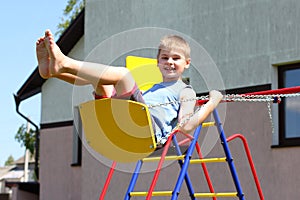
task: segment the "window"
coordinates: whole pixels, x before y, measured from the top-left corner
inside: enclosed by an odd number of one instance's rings
[[[283,98],[281,103],[279,105],[279,146],[300,146],[300,97],[291,97],[289,98]],[[279,83],[278,84],[279,88],[287,88],[291,87],[300,86],[300,63],[298,64],[294,64],[282,66],[278,67],[278,79]]]

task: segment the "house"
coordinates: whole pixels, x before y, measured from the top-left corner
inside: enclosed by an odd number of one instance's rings
[[[25,155],[12,163],[12,165],[1,167],[0,172],[0,199],[6,200],[13,199],[20,199],[27,200],[25,199],[31,200],[38,199],[39,186],[35,179],[34,171],[35,163],[34,156],[28,154],[28,164],[29,165],[25,165]],[[27,166],[27,170],[24,170],[26,166]],[[27,174],[25,177],[25,172]]]
[[[1,167],[0,170],[0,178],[1,176],[0,189],[1,187],[0,194],[3,196],[0,198],[7,198],[8,200],[10,193],[9,188],[5,187],[6,176],[7,178],[8,176],[12,178],[17,177],[14,175],[13,177],[13,175],[10,171],[16,166],[4,166],[6,167]],[[16,176],[19,178],[22,176],[23,176],[23,174],[20,176]]]
[[[125,65],[125,56],[132,55],[155,58],[155,48],[161,35],[169,33],[177,33],[186,37],[191,44],[192,52],[192,66],[186,75],[199,96],[206,94],[210,90],[216,88],[230,94],[240,94],[257,91],[291,87],[299,85],[300,75],[299,14],[300,2],[295,0],[282,1],[278,0],[228,1],[199,1],[195,0],[183,1],[178,0],[152,1],[111,1],[107,0],[99,1],[86,0],[85,9],[57,41],[63,52],[74,58],[117,65]],[[80,143],[82,134],[76,108],[79,103],[91,98],[91,87],[78,88],[55,79],[43,80],[36,69],[28,78],[15,96],[18,108],[23,100],[41,92],[42,103],[39,151],[39,175],[40,191],[39,196],[41,200],[54,199],[98,199],[111,163],[93,152],[89,147]],[[221,114],[225,131],[227,136],[237,133],[242,133],[248,141],[265,198],[275,200],[296,199],[300,196],[298,190],[299,177],[296,172],[300,163],[299,155],[300,135],[298,126],[299,112],[299,97],[282,99],[280,105],[263,102],[238,102],[221,104],[218,109]],[[241,143],[236,140],[230,144],[246,199],[259,199]],[[133,166],[119,164],[110,185],[106,199],[122,199],[130,181]],[[226,176],[227,170],[212,164],[208,168],[217,191],[229,191],[233,186],[231,178]],[[220,152],[218,137],[212,130],[203,131],[200,141],[205,156],[213,156]],[[178,166],[174,163],[163,169],[158,187],[174,186]],[[193,176],[196,186],[205,190],[207,186],[199,168],[193,166],[190,172]],[[150,170],[137,185],[137,190],[144,190],[148,187],[152,175]],[[189,199],[187,189],[183,186],[179,199]]]

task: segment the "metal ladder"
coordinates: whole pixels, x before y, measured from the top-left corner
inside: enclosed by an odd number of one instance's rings
[[[177,200],[183,183],[185,181],[190,197],[193,200],[200,198],[211,198],[215,200],[220,197],[234,197],[242,200],[246,200],[236,171],[231,153],[229,149],[228,142],[236,138],[242,139],[247,155],[260,199],[264,199],[254,166],[249,149],[249,148],[245,139],[241,134],[234,135],[227,139],[226,138],[217,110],[213,111],[214,122],[202,123],[195,131],[193,136],[186,134],[187,139],[177,143],[176,135],[178,130],[171,134],[164,147],[161,156],[157,157],[148,157],[138,161],[126,193],[124,199],[128,200],[132,197],[144,197],[149,200],[154,196],[170,196],[170,199]],[[202,128],[208,127],[209,126],[216,126],[218,131],[225,155],[225,157],[217,158],[203,158],[198,141],[199,136]],[[205,163],[216,163],[218,162],[227,162],[235,187],[236,191],[232,192],[215,192]],[[177,180],[176,184],[173,190],[161,191],[154,191],[157,182],[164,162],[166,160],[177,160],[181,168]],[[148,191],[134,191],[135,186],[143,164],[148,162],[158,162],[158,164]],[[201,164],[210,192],[206,193],[195,192],[189,175],[188,170],[190,164]],[[105,184],[99,199],[103,200],[115,167],[116,165],[116,161],[112,165]],[[168,150],[172,142],[178,155],[172,156],[167,156]],[[190,144],[185,154],[182,154],[180,146],[189,140]],[[199,158],[192,159],[192,155],[195,149],[196,149]]]

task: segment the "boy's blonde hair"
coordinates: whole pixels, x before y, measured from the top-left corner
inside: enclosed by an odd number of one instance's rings
[[[157,56],[158,58],[161,51],[162,50],[172,51],[171,50],[181,51],[184,55],[186,59],[190,59],[190,51],[191,53],[190,47],[187,41],[185,40],[181,37],[177,35],[165,35],[160,41],[160,42]]]

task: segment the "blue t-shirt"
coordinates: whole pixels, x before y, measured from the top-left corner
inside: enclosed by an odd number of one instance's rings
[[[163,82],[155,85],[144,93],[143,92],[143,97],[147,105],[156,105],[159,103],[163,103],[174,102],[174,103],[163,105],[158,106],[150,107],[150,112],[152,116],[155,123],[155,133],[157,141],[162,144],[166,142],[167,138],[171,132],[176,126],[178,121],[177,122],[178,113],[180,106],[179,102],[180,94],[183,89],[188,87],[191,88],[191,86],[185,84],[182,80],[171,82]]]

